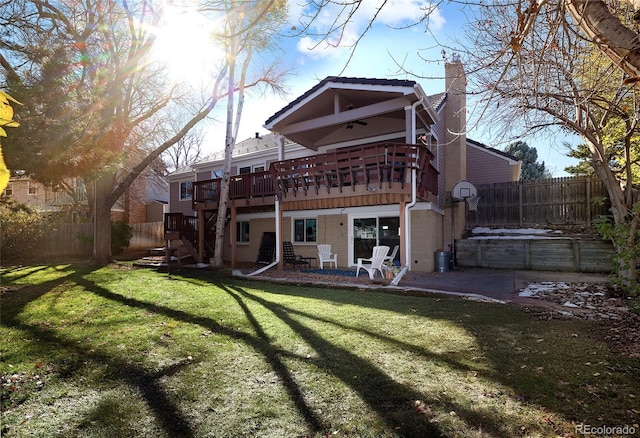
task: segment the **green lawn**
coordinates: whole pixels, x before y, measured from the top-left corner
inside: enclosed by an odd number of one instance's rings
[[[93,270],[81,264],[2,269],[2,285],[10,289],[1,296],[2,436],[119,437],[242,437],[350,436],[354,437],[431,436],[552,436],[573,433],[575,425],[637,425],[640,412],[640,364],[609,353],[596,324],[580,321],[537,320],[512,305],[489,304],[442,296],[408,297],[377,292],[303,287],[232,279],[206,270],[177,272],[171,275],[119,265]]]

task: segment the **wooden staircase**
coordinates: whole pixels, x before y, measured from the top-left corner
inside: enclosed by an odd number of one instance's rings
[[[204,248],[205,254],[200,258],[198,241],[199,235],[197,217],[187,216],[181,213],[169,213],[165,214],[164,235],[168,244],[166,250],[168,259],[176,250],[179,263],[184,258],[191,256],[197,261],[202,260],[206,260],[206,255],[214,253],[215,245],[215,228],[218,214],[217,211],[209,211],[205,218],[205,231]]]

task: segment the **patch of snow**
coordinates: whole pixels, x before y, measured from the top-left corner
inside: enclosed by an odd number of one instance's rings
[[[567,301],[562,305],[565,307],[578,308],[579,306],[569,301]]]
[[[521,291],[518,295],[522,297],[530,297],[543,296],[547,292],[570,289],[571,287],[570,285],[564,282],[542,282],[538,283],[532,283],[528,284],[526,288]]]
[[[540,229],[532,228],[510,229],[501,228],[499,229],[494,229],[487,227],[475,227],[472,231],[473,236],[468,239],[472,240],[493,239],[560,239],[564,237],[553,237],[548,234],[562,234],[561,230]]]
[[[490,235],[472,236],[467,239],[470,240],[498,240],[517,239],[521,240],[526,239],[538,239],[540,240],[545,239],[549,240],[554,239],[567,239],[564,237],[554,237],[543,235],[526,235]]]
[[[486,227],[475,227],[472,231],[473,234],[513,234],[536,235],[547,234],[551,232],[557,234],[562,232],[561,230],[539,229],[532,228],[518,229],[494,229]]]

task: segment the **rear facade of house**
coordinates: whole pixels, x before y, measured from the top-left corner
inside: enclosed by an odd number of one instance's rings
[[[470,147],[466,138],[466,81],[463,66],[458,60],[445,64],[445,91],[429,97],[415,81],[361,78],[328,77],[270,117],[263,126],[271,133],[238,143],[234,152],[225,230],[224,259],[232,266],[281,261],[282,242],[292,241],[296,255],[315,258],[318,244],[330,244],[341,268],[356,266],[358,257],[370,257],[375,245],[400,246],[395,262],[412,270],[427,272],[434,270],[434,252],[444,250],[463,232],[465,202],[447,202],[447,194],[456,183],[468,178],[467,151]],[[169,213],[165,215],[165,235],[170,246],[182,245],[200,262],[206,262],[213,253],[221,175],[224,156],[211,157],[169,175],[170,192]],[[495,165],[514,165],[509,159]]]

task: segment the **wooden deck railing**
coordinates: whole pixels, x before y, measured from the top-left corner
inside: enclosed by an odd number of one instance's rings
[[[326,153],[272,163],[269,171],[257,172],[232,176],[230,182],[230,199],[267,199],[277,194],[286,197],[288,193],[302,191],[306,194],[310,191],[318,194],[321,189],[331,193],[332,188],[343,194],[347,187],[354,191],[357,185],[361,185],[372,188],[377,187],[382,188],[386,183],[390,189],[393,183],[398,183],[402,189],[411,182],[411,170],[415,169],[419,198],[426,199],[429,192],[438,195],[438,173],[431,163],[433,155],[426,147],[420,145],[393,143],[381,143],[339,149]],[[220,179],[194,182],[193,196],[194,210],[199,203],[217,203],[220,191]]]
[[[427,190],[437,195],[438,172],[430,163],[433,156],[427,148],[418,145],[393,143],[380,143],[346,148],[318,155],[281,161],[272,164],[271,170],[276,180],[279,192],[286,197],[286,193],[301,191],[306,193],[312,189],[317,195],[322,188],[329,193],[335,188],[341,193],[349,186],[354,192],[358,184],[372,189],[376,186],[382,188],[386,183],[390,189],[395,181],[402,187],[411,181],[411,170],[416,169],[417,177],[418,195],[423,198],[427,198]]]
[[[273,176],[269,171],[263,171],[245,174],[235,175],[230,178],[229,195],[229,199],[233,200],[238,199],[249,199],[273,197],[276,193]],[[194,210],[199,203],[217,203],[219,198],[221,178],[195,182],[193,188],[193,198]]]
[[[198,218],[191,216],[185,216],[181,213],[166,213],[164,216],[164,227],[165,233],[177,233],[181,237],[185,237],[189,242],[197,244],[198,238]]]

